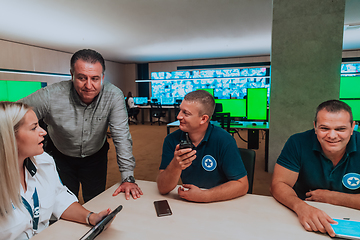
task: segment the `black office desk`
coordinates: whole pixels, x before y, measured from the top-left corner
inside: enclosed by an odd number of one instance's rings
[[[241,122],[233,122],[231,123],[230,124],[230,128],[235,129],[245,129],[249,131],[253,131],[253,134],[255,134],[259,135],[259,130],[264,130],[265,132],[265,171],[268,172],[268,165],[269,145],[269,123],[264,124],[263,122]],[[175,127],[179,127],[180,123],[179,121],[177,121],[167,124],[167,134],[171,133],[170,132],[170,129]],[[211,123],[215,125],[220,127],[220,123],[216,121],[211,121]],[[253,123],[257,124],[253,126]]]
[[[144,124],[144,111],[147,110],[149,111],[149,122],[152,123],[152,110],[150,105],[146,105],[148,106],[139,106],[139,107],[141,110],[141,123]],[[165,109],[169,110],[167,111],[168,119],[168,123],[170,123],[172,121],[171,116],[172,115],[171,112],[172,109],[175,109],[175,106],[173,105],[168,106],[166,105],[162,105],[163,110],[164,109]]]

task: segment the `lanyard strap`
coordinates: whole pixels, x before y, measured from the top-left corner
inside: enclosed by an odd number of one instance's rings
[[[39,201],[37,192],[36,187],[32,197],[33,198],[34,208],[33,210],[30,205],[25,198],[22,197],[22,201],[25,207],[30,214],[33,220],[33,230],[37,230],[38,229],[39,215]]]

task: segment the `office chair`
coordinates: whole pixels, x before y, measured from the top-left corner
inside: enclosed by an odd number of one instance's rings
[[[220,122],[220,126],[225,130],[230,133],[230,119],[231,121],[230,113],[216,113],[212,116],[219,122]]]
[[[125,100],[127,112],[128,114],[128,124],[130,125],[131,122],[137,125],[137,116],[139,112],[139,109],[135,108],[130,108],[127,101]],[[133,120],[134,118],[135,120],[135,121]]]
[[[254,150],[249,149],[239,148],[240,154],[246,170],[249,184],[249,188],[247,193],[252,193],[254,176],[255,164],[255,160],[256,154]]]
[[[223,111],[222,104],[220,103],[215,103],[215,107],[214,112],[212,116],[211,120],[216,121],[219,119],[216,119],[216,114],[221,112]]]
[[[139,109],[137,108],[131,108],[129,109],[128,110],[128,120],[130,125],[131,122],[137,125],[137,116],[139,113]]]
[[[182,101],[183,100],[177,99],[175,100],[174,109],[175,115],[175,119],[177,119],[177,115],[179,114],[180,110],[180,105]]]
[[[151,117],[157,118],[157,121],[160,127],[161,120],[160,122],[161,117],[165,117],[166,115],[166,110],[162,108],[161,103],[157,102],[158,101],[154,101],[150,103],[151,107]],[[153,122],[151,120],[151,126]]]

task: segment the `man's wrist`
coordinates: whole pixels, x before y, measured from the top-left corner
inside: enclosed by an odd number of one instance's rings
[[[122,183],[127,182],[131,183],[135,183],[135,178],[134,177],[130,175],[130,176],[127,177],[122,180]]]

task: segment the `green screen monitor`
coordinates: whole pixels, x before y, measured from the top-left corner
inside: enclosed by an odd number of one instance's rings
[[[7,81],[0,81],[0,101],[8,101],[8,94],[7,85]]]
[[[0,101],[10,101],[14,102],[19,100],[46,86],[46,83],[31,81],[0,81]]]
[[[340,95],[339,97],[340,99],[345,98],[349,99],[350,98],[360,98],[360,93],[359,89],[360,85],[360,76],[357,76],[353,77],[350,76],[346,77],[341,77],[340,82]]]
[[[230,113],[230,117],[246,117],[246,99],[215,99],[215,103],[221,103],[222,105],[222,113]]]
[[[213,97],[214,95],[214,89],[210,88],[205,88],[207,89],[196,89],[199,90],[203,90],[209,92]]]
[[[247,120],[254,121],[266,121],[267,119],[267,88],[248,88],[247,91]]]
[[[353,120],[356,121],[360,121],[360,99],[356,100],[340,100],[342,101],[349,105],[351,107],[353,116]]]

